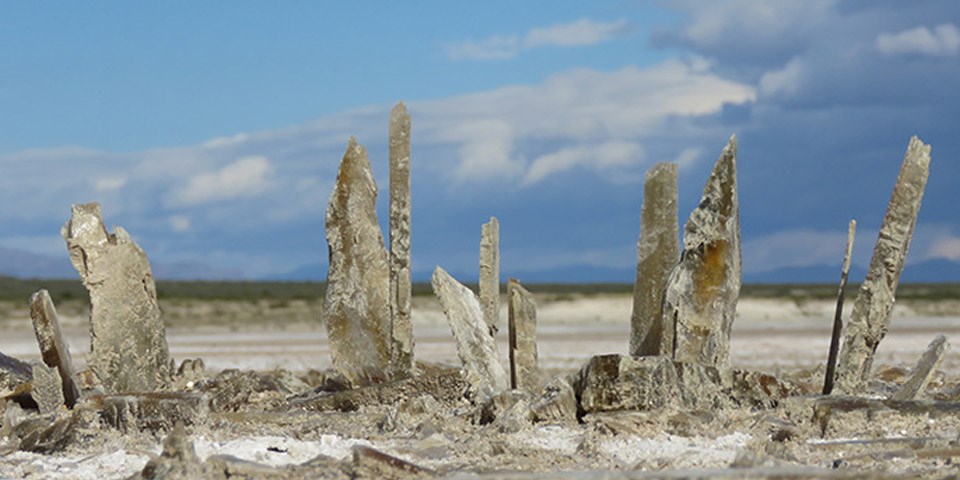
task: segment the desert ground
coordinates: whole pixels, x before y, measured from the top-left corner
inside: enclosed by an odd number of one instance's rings
[[[367,445],[448,477],[490,475],[496,478],[541,474],[599,478],[651,475],[707,476],[738,471],[749,477],[785,472],[798,478],[835,473],[843,474],[948,476],[959,472],[952,462],[960,433],[958,415],[881,413],[850,413],[823,431],[809,424],[805,408],[791,401],[769,410],[743,408],[720,412],[657,411],[587,416],[574,423],[535,423],[514,431],[496,431],[472,421],[465,404],[425,413],[421,398],[330,416],[271,416],[269,408],[239,408],[234,416],[220,415],[187,429],[200,460],[221,454],[277,468],[303,464],[320,455],[338,460],[350,458],[354,445]],[[202,358],[209,378],[226,369],[290,372],[295,384],[290,390],[310,390],[318,372],[331,367],[330,353],[320,316],[321,300],[176,300],[162,301],[171,353],[175,359]],[[761,296],[741,298],[732,338],[732,362],[735,367],[761,371],[806,384],[811,394],[822,380],[832,325],[834,301],[827,298],[782,298]],[[539,359],[545,382],[554,376],[577,371],[592,355],[627,352],[632,298],[626,293],[574,294],[537,294]],[[126,478],[139,473],[161,450],[166,431],[149,432],[99,432],[95,441],[78,441],[58,453],[46,454],[0,450],[0,478]],[[895,310],[891,328],[878,350],[874,371],[892,386],[902,380],[936,334],[960,339],[960,299],[900,301]],[[437,301],[423,294],[413,299],[417,360],[458,366],[455,344]],[[14,301],[0,302],[0,352],[25,360],[39,359],[27,308]],[[89,347],[86,306],[77,300],[57,304],[78,368],[83,369]],[[926,395],[948,399],[960,379],[960,352],[949,351]],[[780,421],[791,434],[786,441],[772,441],[770,431],[779,429]],[[501,355],[506,362],[506,307],[502,310]],[[249,402],[278,402],[267,393]],[[396,422],[385,429],[384,417]],[[846,319],[853,301],[848,298]]]

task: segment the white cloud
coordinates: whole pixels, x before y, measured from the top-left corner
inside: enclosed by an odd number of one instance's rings
[[[258,196],[267,190],[271,183],[272,166],[266,157],[260,156],[249,156],[238,160],[216,171],[198,174],[191,177],[185,186],[174,191],[170,199],[172,205],[189,206],[232,199]]]
[[[611,22],[599,22],[585,18],[570,23],[530,29],[523,42],[525,48],[533,48],[545,46],[555,46],[560,47],[592,45],[602,43],[624,35],[631,31],[630,23],[623,19]]]
[[[604,165],[625,165],[623,159],[637,151],[623,152],[623,146],[634,144],[636,148],[665,134],[664,127],[668,121],[717,113],[727,103],[739,104],[752,101],[755,97],[754,88],[721,78],[707,69],[702,61],[688,62],[673,60],[647,68],[627,67],[611,73],[580,69],[555,75],[538,85],[508,87],[435,101],[411,104],[410,108],[417,116],[417,139],[423,144],[452,144],[457,146],[460,156],[452,175],[459,180],[483,180],[496,177],[509,178],[518,173],[525,184],[537,183],[547,176],[587,163],[586,158],[603,154]],[[540,150],[533,156],[525,146],[536,142],[568,146],[545,155]],[[525,158],[534,158],[531,165],[526,165]],[[605,149],[594,151],[599,145],[608,145]]]
[[[702,148],[688,148],[680,152],[677,157],[672,160],[672,162],[677,164],[680,169],[686,169],[691,167],[696,164],[697,161],[703,152]]]
[[[956,237],[950,237],[948,238],[941,238],[932,246],[929,252],[929,256],[932,258],[942,258],[954,261],[960,261],[960,238]]]
[[[543,47],[567,47],[596,45],[629,34],[632,29],[628,21],[622,19],[610,22],[600,22],[585,18],[570,23],[531,28],[522,38],[515,34],[498,34],[479,41],[470,40],[449,46],[446,51],[452,60],[496,60],[514,58],[522,51]]]
[[[623,141],[613,141],[602,144],[579,146],[562,149],[539,157],[534,160],[524,176],[523,183],[529,185],[539,182],[548,176],[578,167],[583,167],[597,171],[603,172],[637,163],[643,158],[643,149],[638,143]]]
[[[230,136],[216,137],[206,141],[203,145],[204,147],[213,148],[217,148],[237,145],[249,140],[249,135],[242,133]]]
[[[212,265],[229,265],[227,259],[242,258],[246,274],[277,273],[290,266],[276,258],[314,258],[315,250],[275,253],[275,246],[249,234],[269,230],[315,236],[322,230],[324,209],[349,135],[355,135],[370,148],[371,162],[382,187],[387,180],[385,125],[390,106],[382,105],[355,109],[287,128],[246,133],[188,145],[120,153],[71,148],[17,152],[0,155],[6,174],[0,178],[0,201],[15,206],[0,212],[0,219],[7,224],[30,221],[56,232],[69,215],[70,203],[101,201],[112,225],[121,225],[154,243],[147,246],[160,262],[191,249],[204,251],[199,239],[223,243],[234,257],[202,258]],[[645,158],[670,158],[677,155],[678,138],[685,149],[714,134],[711,122],[702,122],[700,116],[717,114],[726,104],[753,101],[754,88],[719,77],[702,58],[687,61],[675,60],[644,68],[632,66],[609,72],[581,69],[560,72],[536,84],[516,85],[428,101],[407,103],[414,120],[413,158],[416,199],[426,204],[423,218],[474,208],[480,191],[486,199],[494,187],[522,199],[525,185],[563,176],[590,175],[611,183],[641,180]],[[574,156],[572,160],[540,158],[570,149]],[[97,183],[108,178],[100,187],[116,187],[125,178],[124,186],[107,192],[96,190]],[[423,221],[423,231],[440,228],[438,221]],[[255,259],[271,258],[256,269],[245,265]],[[441,261],[428,256],[420,262]],[[176,235],[184,230],[198,235]],[[256,196],[257,202],[241,201]]]
[[[112,191],[117,190],[123,187],[127,184],[127,179],[123,177],[108,177],[104,178],[100,178],[95,181],[94,187],[96,191],[101,192]]]
[[[448,46],[448,56],[454,60],[496,60],[512,58],[519,54],[520,42],[516,35],[496,35],[480,41],[469,40],[458,44]]]
[[[779,94],[795,94],[799,89],[801,84],[802,62],[799,58],[794,58],[781,69],[770,71],[766,73],[760,78],[759,85],[759,91],[762,96],[773,96]]]
[[[169,218],[169,223],[172,230],[179,233],[185,232],[190,230],[191,226],[191,222],[188,216],[182,215],[174,215]]]
[[[960,31],[954,24],[941,24],[932,29],[922,26],[896,33],[881,33],[876,40],[876,47],[879,52],[886,55],[903,55],[901,54],[932,56],[956,56],[960,51]]]

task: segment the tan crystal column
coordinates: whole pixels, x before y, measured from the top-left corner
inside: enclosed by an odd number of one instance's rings
[[[634,301],[631,322],[630,354],[634,356],[672,354],[663,350],[664,319],[663,314],[664,293],[671,273],[679,261],[678,192],[678,171],[676,163],[657,163],[646,172],[644,187],[644,198],[641,210],[641,230],[637,250],[637,270],[633,295]]]
[[[411,198],[410,173],[411,145],[411,119],[401,101],[391,111],[389,125],[390,197],[390,298],[392,343],[391,362],[392,377],[396,379],[411,376],[414,366],[414,342],[411,315]]]
[[[516,279],[509,279],[508,284],[508,311],[509,353],[511,372],[511,388],[528,391],[533,394],[540,394],[540,376],[536,335],[537,314],[536,305],[533,300],[533,296]]]
[[[495,217],[491,217],[489,221],[482,226],[480,252],[479,297],[483,312],[483,318],[488,327],[491,336],[495,336],[499,329],[500,287],[500,278],[499,223]]]
[[[881,228],[867,275],[859,290],[848,324],[836,371],[835,392],[843,394],[855,394],[860,393],[871,369],[875,351],[888,329],[896,291],[911,241],[929,174],[930,148],[914,136],[910,140]]]

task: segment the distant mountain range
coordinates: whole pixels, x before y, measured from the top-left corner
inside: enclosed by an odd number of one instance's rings
[[[576,265],[544,270],[512,271],[504,264],[501,269],[503,279],[516,278],[526,283],[633,283],[635,272],[633,265],[622,268],[600,267],[588,265]],[[0,247],[0,275],[21,278],[77,278],[77,274],[66,256],[61,257],[36,254],[17,249]],[[180,261],[171,263],[152,263],[154,274],[160,280],[248,280],[240,269],[215,268],[200,261]],[[744,274],[744,283],[834,283],[839,281],[839,265],[819,265],[821,266],[789,267],[764,272]],[[938,259],[907,265],[903,273],[902,281],[908,283],[960,282],[960,262]],[[326,278],[327,268],[326,264],[310,264],[283,274],[266,277],[257,280],[320,281]],[[451,271],[454,277],[466,283],[477,282],[477,272]],[[850,273],[850,282],[861,282],[867,273],[862,268],[854,267]],[[413,280],[419,282],[429,282],[432,270],[414,271]]]
[[[67,255],[61,256],[43,255],[12,248],[0,247],[0,275],[25,279],[75,279],[79,278]],[[163,280],[238,280],[245,279],[243,272],[238,269],[230,269],[214,268],[202,262],[194,261],[180,261],[169,263],[162,263],[150,262],[155,278]]]

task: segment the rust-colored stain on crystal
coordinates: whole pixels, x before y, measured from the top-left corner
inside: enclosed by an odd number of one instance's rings
[[[726,284],[728,270],[726,260],[729,243],[723,239],[703,245],[703,251],[700,257],[701,268],[694,270],[693,280],[695,291],[699,305],[706,305],[718,295],[720,289]]]

